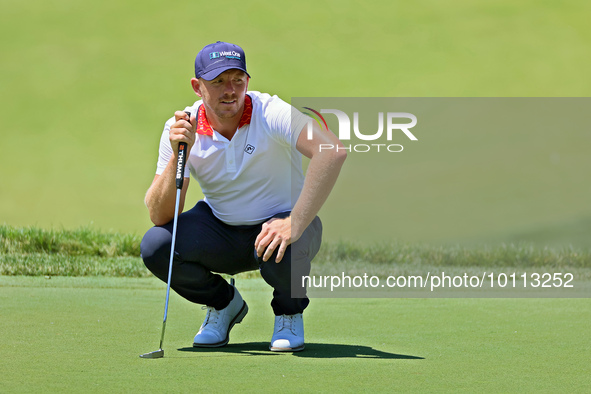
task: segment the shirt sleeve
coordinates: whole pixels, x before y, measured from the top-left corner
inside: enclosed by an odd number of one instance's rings
[[[269,102],[265,109],[265,116],[271,132],[272,136],[284,144],[295,148],[297,141],[302,130],[311,118],[303,114],[297,109],[284,101],[277,96],[273,96]]]
[[[161,175],[164,171],[170,160],[173,155],[172,149],[169,138],[170,129],[176,118],[173,117],[165,123],[164,129],[161,136],[159,148],[159,154],[157,164],[156,174]],[[184,175],[185,178],[190,177],[190,169],[188,165],[186,165]]]

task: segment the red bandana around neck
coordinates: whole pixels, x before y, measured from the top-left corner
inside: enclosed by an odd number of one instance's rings
[[[213,136],[213,129],[207,119],[204,105],[200,105],[198,110],[197,121],[197,128],[196,130],[197,134]],[[252,106],[252,101],[249,95],[245,95],[245,99],[244,110],[241,118],[239,124],[238,129],[250,123],[251,120],[253,107]]]

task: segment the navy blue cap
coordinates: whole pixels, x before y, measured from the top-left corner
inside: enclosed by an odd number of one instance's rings
[[[205,46],[197,55],[195,62],[195,72],[196,78],[202,78],[206,80],[211,80],[215,78],[224,71],[231,69],[238,69],[243,71],[250,77],[246,69],[246,62],[244,50],[239,46],[234,44],[218,41],[218,42]]]

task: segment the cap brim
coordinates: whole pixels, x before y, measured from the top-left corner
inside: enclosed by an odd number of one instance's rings
[[[236,69],[240,70],[244,72],[250,77],[250,76],[247,71],[243,68],[234,66],[225,66],[210,71],[203,74],[199,77],[201,78],[209,81],[214,79],[222,73],[228,70],[232,69]]]

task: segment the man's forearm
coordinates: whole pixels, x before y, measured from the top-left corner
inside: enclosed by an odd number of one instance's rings
[[[174,211],[176,199],[176,183],[175,179],[176,173],[176,163],[177,159],[173,156],[162,174],[155,177],[153,182],[146,194],[145,199],[145,203],[149,211],[151,221],[156,225],[163,225],[171,221],[174,217]],[[179,205],[179,212],[183,211],[185,197],[189,182],[188,178],[185,177]]]
[[[299,238],[307,227],[317,215],[320,209],[328,197],[334,186],[346,157],[345,150],[339,151],[328,150],[316,154],[312,157],[308,166],[304,183],[301,193],[291,213],[292,240]]]

